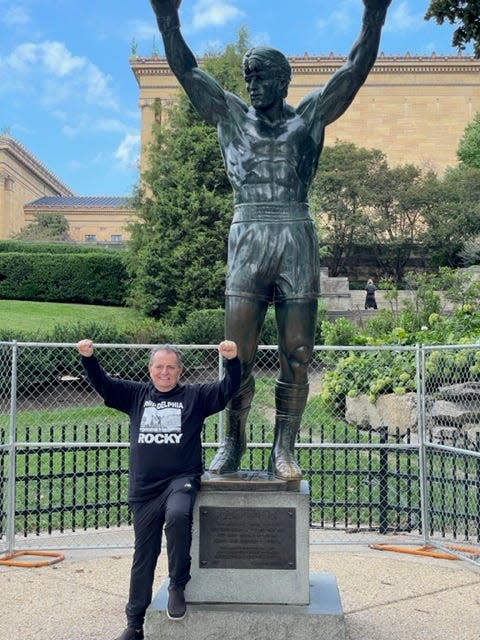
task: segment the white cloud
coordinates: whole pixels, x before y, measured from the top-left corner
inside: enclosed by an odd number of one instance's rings
[[[385,31],[389,32],[393,32],[418,30],[424,26],[424,18],[423,13],[414,13],[409,6],[410,3],[405,0],[396,5],[392,6],[389,11],[388,18],[385,24]]]
[[[117,119],[111,118],[101,118],[97,120],[96,125],[97,130],[103,132],[118,132],[125,133],[125,124],[121,121]]]
[[[96,133],[105,134],[116,133],[125,134],[126,126],[124,122],[114,118],[104,118],[93,115],[86,114],[74,119],[65,118],[61,112],[54,112],[55,116],[64,123],[61,129],[62,134],[71,138],[88,134]]]
[[[19,25],[24,25],[30,23],[31,19],[29,14],[25,7],[12,5],[7,8],[1,17],[0,21],[10,27],[18,26]]]
[[[361,3],[357,0],[340,0],[328,16],[320,18],[317,22],[318,27],[323,30],[334,30],[339,33],[345,33],[353,29],[354,31],[360,27],[360,15],[363,10]],[[421,29],[424,24],[423,12],[419,12],[415,13],[412,9],[411,4],[408,0],[402,0],[401,2],[392,4],[388,11],[388,16],[385,24],[384,31],[395,33],[404,32]]]
[[[341,2],[337,3],[335,8],[326,18],[320,18],[317,22],[318,27],[323,30],[334,30],[342,33],[350,31],[352,27],[358,25],[358,11],[360,4],[358,1],[346,0],[342,0]]]
[[[72,55],[66,48],[64,44],[59,42],[54,41],[52,42],[44,42],[37,46],[39,61],[44,64],[46,71],[54,76],[64,77],[82,69],[92,66],[86,58]]]
[[[193,9],[192,25],[195,30],[199,30],[211,26],[221,26],[245,14],[232,3],[228,0],[198,0]]]
[[[153,38],[158,36],[158,28],[155,20],[153,17],[151,22],[140,20],[135,20],[127,22],[127,28],[125,31],[125,39],[131,42],[132,38],[138,42],[152,41]]]
[[[0,61],[0,92],[25,91],[27,87],[39,95],[42,104],[52,106],[64,103],[68,100],[77,99],[77,105],[88,103],[100,107],[118,111],[119,107],[110,86],[111,78],[85,57],[73,55],[62,42],[55,41],[46,41],[39,43],[24,43],[16,47],[10,55]]]
[[[19,73],[26,72],[35,62],[37,54],[37,45],[30,43],[24,43],[24,44],[17,46],[13,53],[6,57],[2,64],[2,70],[11,69]]]
[[[127,133],[118,147],[114,155],[115,158],[123,167],[128,168],[137,167],[138,165],[140,149],[140,136],[136,134]]]

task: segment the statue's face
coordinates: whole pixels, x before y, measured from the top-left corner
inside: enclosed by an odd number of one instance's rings
[[[285,91],[284,84],[274,75],[272,70],[257,69],[249,70],[245,77],[246,84],[252,106],[260,110],[269,108],[279,101],[283,100]]]

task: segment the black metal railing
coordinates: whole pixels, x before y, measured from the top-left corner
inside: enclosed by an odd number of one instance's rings
[[[26,441],[15,445],[15,533],[26,536],[48,533],[119,527],[131,523],[127,500],[128,482],[128,426],[124,423],[115,424],[30,427],[25,431]],[[411,434],[389,433],[386,428],[358,437],[355,442],[343,442],[344,431],[339,427],[330,441],[324,440],[322,432],[308,431],[302,434],[297,453],[306,480],[310,486],[310,527],[348,531],[376,531],[382,534],[405,532],[422,533],[419,457],[419,449]],[[477,457],[471,457],[467,449],[460,448],[448,454],[433,449],[428,456],[429,533],[455,539],[460,536],[463,540],[480,541],[480,463]],[[267,468],[270,434],[267,428],[257,429],[249,435],[249,449],[244,460],[245,468]],[[1,500],[0,525],[6,522],[6,493],[9,449],[0,449],[0,492]],[[204,461],[207,466],[218,445],[211,441],[204,446]],[[209,436],[216,435],[216,424]]]

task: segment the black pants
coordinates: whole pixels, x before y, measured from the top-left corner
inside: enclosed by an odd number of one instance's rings
[[[161,550],[162,530],[164,526],[167,543],[168,569],[171,586],[184,588],[190,578],[191,555],[190,557],[193,506],[199,487],[198,477],[184,477],[172,480],[161,494],[146,502],[133,502],[129,505],[132,511],[135,540],[135,546],[130,579],[129,599],[126,608],[128,626],[140,629],[143,625],[145,612],[152,599],[152,588],[157,561]]]

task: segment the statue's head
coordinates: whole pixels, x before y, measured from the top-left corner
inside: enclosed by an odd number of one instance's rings
[[[246,81],[248,82],[249,75],[261,71],[268,71],[274,77],[281,81],[285,82],[285,95],[286,97],[289,82],[290,82],[292,73],[290,64],[284,54],[277,50],[269,47],[253,47],[245,53],[243,60],[243,74]]]

